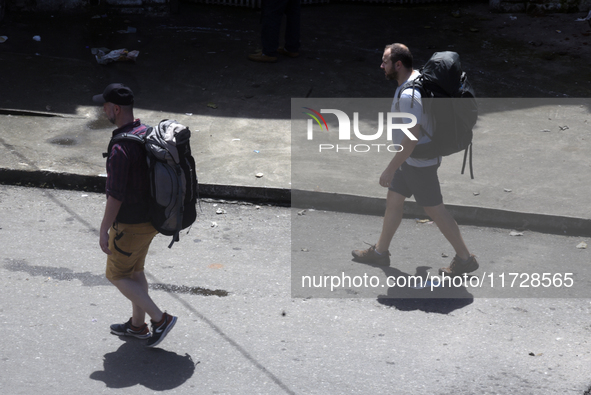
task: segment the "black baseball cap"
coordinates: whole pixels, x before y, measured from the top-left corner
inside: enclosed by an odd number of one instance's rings
[[[103,93],[98,95],[93,96],[93,101],[97,103],[102,104],[108,102],[119,105],[132,105],[134,102],[134,96],[132,90],[128,87],[120,83],[112,83],[106,87]]]

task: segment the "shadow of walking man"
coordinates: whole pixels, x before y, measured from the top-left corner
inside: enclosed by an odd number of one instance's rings
[[[415,274],[411,275],[396,268],[386,266],[381,268],[388,279],[388,289],[385,295],[381,295],[377,297],[377,301],[382,304],[387,306],[394,307],[402,311],[411,311],[418,310],[430,313],[448,314],[458,309],[460,309],[472,303],[474,298],[468,291],[464,285],[456,286],[449,282],[437,283],[442,277],[436,277],[428,271],[433,268],[426,266],[417,266]]]
[[[90,376],[91,379],[104,382],[108,388],[124,388],[134,386],[138,384],[155,391],[161,391],[173,389],[185,383],[194,373],[196,364],[188,354],[182,356],[172,352],[156,348],[152,349],[146,347],[144,343],[133,339],[126,339],[123,345],[115,352],[107,353],[104,357],[104,371],[94,371]]]

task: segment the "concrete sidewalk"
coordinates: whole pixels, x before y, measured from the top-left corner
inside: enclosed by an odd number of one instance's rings
[[[459,52],[482,100],[481,115],[474,136],[474,180],[460,173],[462,154],[446,157],[440,170],[444,198],[459,222],[541,230],[580,235],[591,235],[589,166],[590,99],[583,96],[590,86],[584,71],[579,72],[580,81],[560,78],[535,60],[537,53],[517,50],[525,43],[505,37],[469,35],[467,29],[492,29],[498,24],[506,24],[507,15],[490,14],[484,4],[462,6],[462,18],[452,18],[449,7],[396,8],[336,5],[303,8],[303,55],[296,59],[282,59],[276,64],[256,64],[245,59],[258,45],[258,11],[220,7],[186,6],[187,12],[165,18],[118,17],[53,21],[49,18],[26,23],[10,17],[0,29],[10,36],[0,49],[0,71],[7,81],[0,103],[0,176],[4,182],[91,189],[101,184],[104,167],[103,153],[113,128],[90,99],[112,81],[128,83],[136,93],[136,116],[152,126],[165,117],[179,120],[195,131],[192,143],[204,196],[238,199],[258,199],[289,203],[291,189],[301,190],[295,201],[303,206],[377,214],[383,210],[385,191],[377,183],[380,173],[391,158],[387,155],[333,155],[318,161],[305,156],[292,159],[292,149],[301,147],[304,138],[291,129],[290,98],[384,97],[388,101],[396,87],[385,80],[379,66],[383,45],[394,40],[408,43],[419,65],[434,51],[452,49]],[[101,67],[89,53],[91,47],[140,49],[137,63],[116,63]],[[436,39],[426,27],[413,37],[399,33],[420,16],[440,25]],[[556,58],[551,67],[575,71],[586,58]],[[528,79],[500,69],[495,56],[502,54],[503,64],[520,65]],[[352,32],[341,25],[340,19],[348,17],[363,30]],[[406,214],[416,217],[423,212],[410,201]],[[138,28],[135,34],[117,33],[129,24]],[[385,11],[401,28],[393,29],[382,15]],[[561,15],[547,22],[562,24],[569,20]],[[30,41],[33,31],[43,36],[41,42]],[[323,17],[329,10],[335,16],[328,22]],[[292,185],[292,173],[296,175],[297,185]],[[333,43],[335,34],[342,39]]]

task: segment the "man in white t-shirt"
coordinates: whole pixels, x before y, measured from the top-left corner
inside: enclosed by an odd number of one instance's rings
[[[414,195],[417,204],[423,207],[427,215],[432,218],[446,239],[450,242],[456,253],[449,267],[439,269],[439,274],[455,276],[474,271],[479,267],[475,257],[469,251],[461,235],[458,225],[444,206],[437,171],[442,157],[421,159],[409,157],[416,145],[430,141],[428,134],[432,134],[432,123],[430,117],[423,113],[420,91],[406,88],[398,100],[399,89],[406,82],[416,78],[421,74],[413,68],[411,51],[404,45],[396,43],[385,47],[381,67],[384,71],[386,79],[397,81],[398,85],[392,106],[392,112],[412,113],[416,118],[418,123],[409,130],[417,140],[413,140],[401,131],[393,131],[393,143],[402,145],[403,150],[395,155],[381,175],[379,180],[380,186],[388,188],[386,208],[381,235],[377,243],[366,250],[353,250],[352,254],[356,262],[388,266],[390,262],[390,254],[388,250],[393,237],[401,222],[403,214],[403,206],[405,199]],[[411,120],[405,118],[402,122]]]

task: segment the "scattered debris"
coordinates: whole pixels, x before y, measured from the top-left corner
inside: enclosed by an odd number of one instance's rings
[[[258,154],[259,153],[261,152],[258,150],[254,150],[253,152]]]
[[[211,227],[214,228],[218,226],[217,222],[213,221],[211,223]]]
[[[222,209],[223,208],[219,208],[216,210],[216,214],[226,214],[226,210]]]
[[[415,219],[416,223],[428,223],[431,221],[428,219],[417,219],[419,218]]]
[[[255,176],[258,178],[261,178],[265,175],[262,173],[257,173]]]
[[[217,104],[211,102],[207,104],[207,107],[211,108],[216,109],[218,108]]]
[[[445,258],[449,257],[449,255],[445,253],[443,253],[442,252],[441,257]]]
[[[107,48],[92,48],[91,53],[96,57],[97,63],[102,64],[107,64],[111,62],[122,61],[135,61],[139,55],[139,51],[135,50],[133,51],[129,51],[125,48],[123,49],[111,50]]]
[[[512,236],[523,236],[524,234],[524,232],[512,231],[511,231],[509,235]]]
[[[41,37],[37,35],[35,37],[34,35],[32,39],[35,41],[39,42],[41,41]]]
[[[0,43],[3,43],[7,41],[8,39],[8,37],[6,36],[0,36]]]
[[[581,22],[587,21],[588,21],[588,22],[591,27],[591,10],[590,10],[588,15],[584,18],[579,18],[575,20]]]
[[[310,251],[306,248],[302,248],[301,251],[304,252],[308,252]]]
[[[586,249],[587,247],[587,243],[583,242],[579,243],[576,247],[576,248],[581,249]]]
[[[512,189],[505,188],[504,191],[505,192],[509,192],[507,193],[512,192]]]
[[[480,194],[480,192],[473,192],[474,197],[475,196],[479,196]]]
[[[559,127],[561,131],[567,130],[570,128],[566,125],[564,126],[559,126]]]
[[[305,214],[306,210],[305,209],[300,211],[296,214],[300,215],[300,216]]]
[[[548,129],[544,129],[539,132],[542,132],[547,133],[552,132]]]

